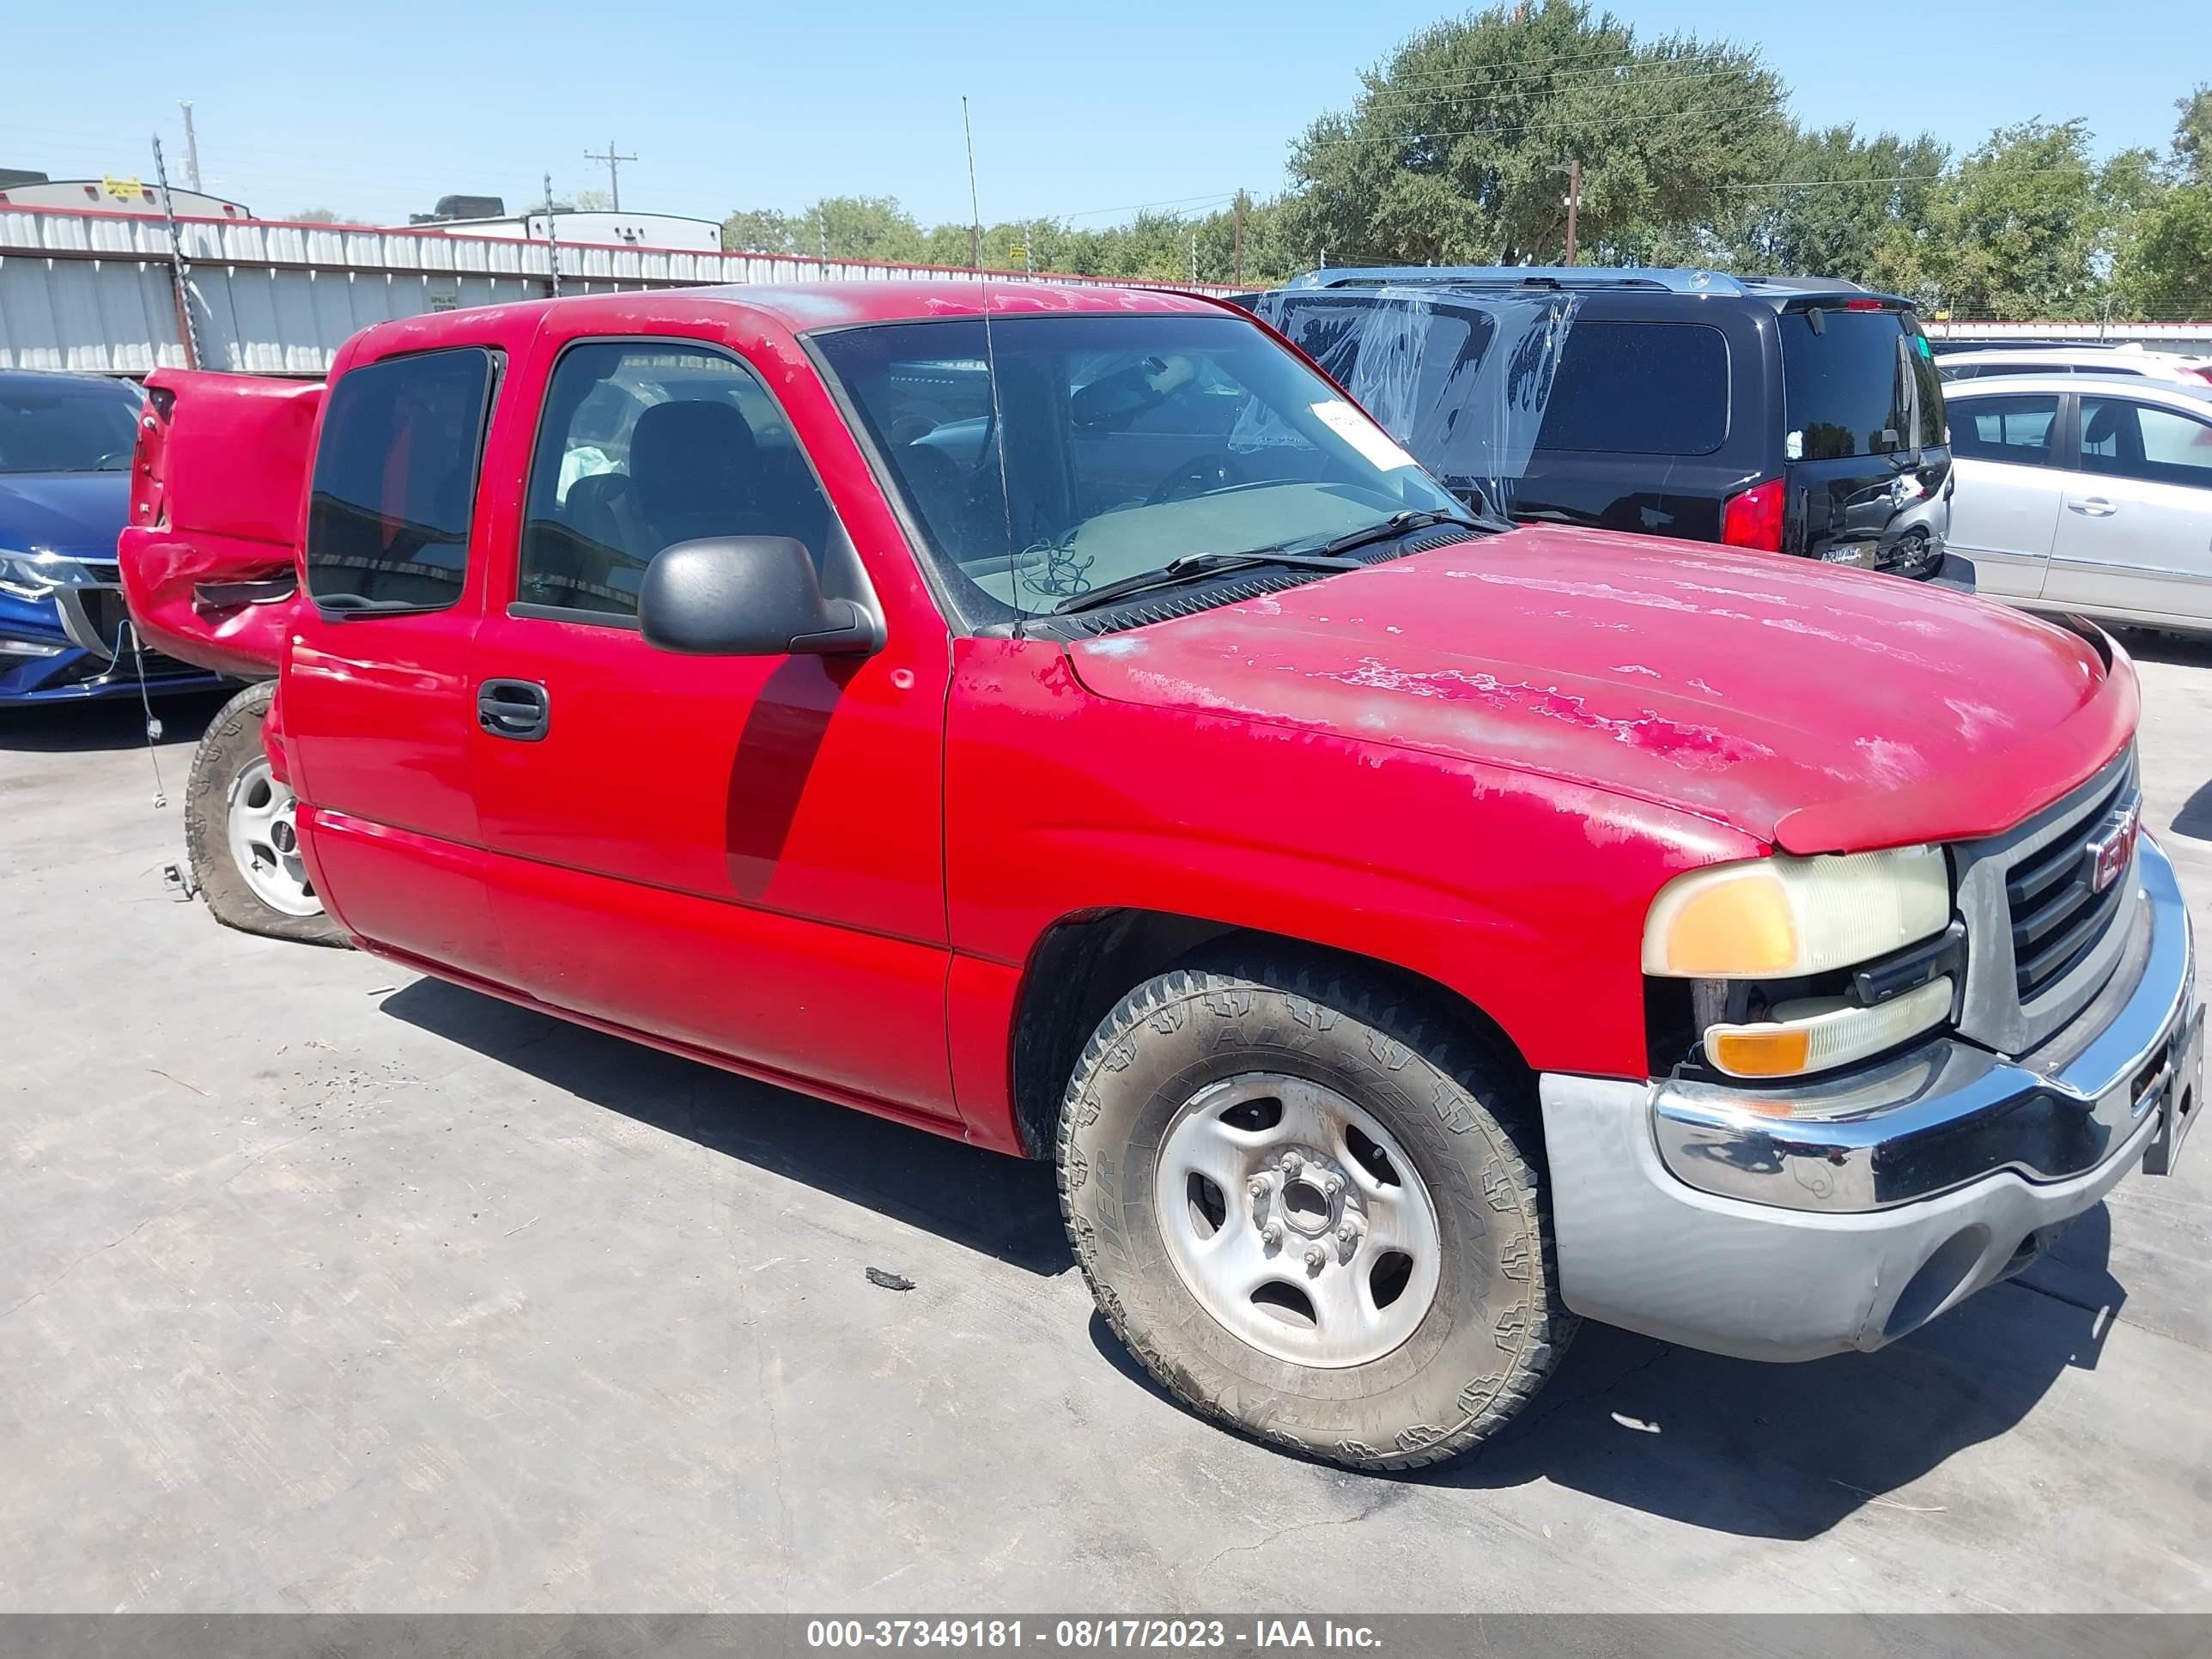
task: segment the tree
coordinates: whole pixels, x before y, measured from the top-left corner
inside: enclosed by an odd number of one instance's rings
[[[2116,283],[2132,314],[2148,318],[2194,319],[2212,317],[2212,89],[2201,86],[2175,106],[2181,113],[2164,172],[2165,188],[2153,189],[2130,225],[2118,264]]]
[[[1735,265],[1748,270],[1840,277],[1876,288],[1888,285],[1892,275],[1882,256],[1884,242],[1896,227],[1916,229],[1924,223],[1929,201],[1948,161],[1948,150],[1929,134],[1908,141],[1887,131],[1863,141],[1850,125],[1796,134],[1783,161],[1778,180],[1729,191],[1741,204],[1725,233]]]
[[[2124,151],[2100,167],[2091,155],[2087,126],[2078,119],[2057,124],[2032,122],[1998,130],[1930,194],[1920,224],[1893,224],[1884,240],[1881,258],[1896,287],[1961,316],[2003,320],[2092,316],[2100,311],[2123,222],[2143,204],[2154,184],[2148,151]]]
[[[2175,182],[2187,184],[2212,183],[2212,87],[2200,84],[2186,97],[2177,101],[2176,107],[2182,113],[2171,149],[2169,168]]]
[[[581,212],[601,212],[612,210],[613,199],[610,192],[594,188],[587,188],[575,192],[573,204],[573,210]]]
[[[1290,169],[1297,188],[1286,205],[1285,228],[1305,262],[1356,263],[1553,262],[1564,256],[1567,161],[1581,163],[1580,243],[1599,260],[1649,240],[1653,228],[1703,225],[1720,216],[1729,185],[1772,178],[1790,138],[1779,83],[1751,52],[1678,33],[1643,44],[1631,27],[1577,0],[1547,0],[1442,22],[1406,41],[1385,65],[1364,74],[1365,90],[1351,112],[1322,116],[1293,147]]]
[[[793,251],[792,217],[775,210],[743,210],[732,211],[721,223],[721,244],[725,250],[788,254]]]
[[[307,207],[297,210],[289,216],[292,221],[300,222],[326,223],[339,222],[340,216],[335,210],[325,207]]]

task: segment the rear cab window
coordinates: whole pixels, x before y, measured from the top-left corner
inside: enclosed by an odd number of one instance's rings
[[[461,599],[476,503],[480,458],[502,355],[483,347],[424,351],[362,365],[338,377],[328,394],[314,461],[304,559],[308,594],[325,614],[416,613],[449,609]]]
[[[1790,459],[1822,460],[1888,454],[1919,447],[1939,447],[1944,444],[1944,407],[1941,379],[1917,322],[1908,313],[1886,309],[1850,309],[1832,304],[1813,308],[1786,310],[1779,319],[1784,383],[1785,453]]]

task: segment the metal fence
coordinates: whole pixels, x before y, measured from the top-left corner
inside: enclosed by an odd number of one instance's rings
[[[276,374],[320,375],[347,337],[374,321],[546,295],[557,285],[562,295],[732,283],[927,280],[1107,283],[1109,279],[750,253],[549,243],[421,228],[385,228],[252,220],[179,219],[174,239],[165,219],[91,210],[0,207],[0,367],[142,374],[158,367],[193,367]],[[1187,283],[1162,284],[1209,293],[1229,289]],[[179,252],[189,275],[178,282]]]

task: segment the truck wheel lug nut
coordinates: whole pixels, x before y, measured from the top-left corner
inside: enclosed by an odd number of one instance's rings
[[[1283,1229],[1280,1222],[1270,1219],[1260,1230],[1264,1244],[1272,1247],[1280,1243],[1283,1235]]]
[[[1285,1176],[1296,1177],[1304,1168],[1304,1159],[1297,1152],[1285,1152],[1279,1161],[1279,1167]]]
[[[1308,1247],[1304,1254],[1304,1263],[1310,1273],[1318,1273],[1326,1261],[1326,1254],[1318,1244]]]
[[[1261,1200],[1266,1197],[1269,1189],[1268,1184],[1264,1177],[1255,1176],[1248,1180],[1247,1186],[1248,1195],[1254,1200]]]

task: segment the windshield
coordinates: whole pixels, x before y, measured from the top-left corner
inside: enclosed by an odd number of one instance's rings
[[[1306,550],[1408,511],[1458,512],[1457,504],[1376,426],[1311,369],[1251,324],[1234,317],[1108,314],[994,319],[988,350],[981,319],[872,325],[813,336],[823,359],[858,411],[958,607],[977,623],[1048,613],[1092,591],[1200,554]]]
[[[133,384],[57,378],[41,385],[32,377],[11,377],[0,383],[0,475],[127,470],[132,453],[142,395]]]

